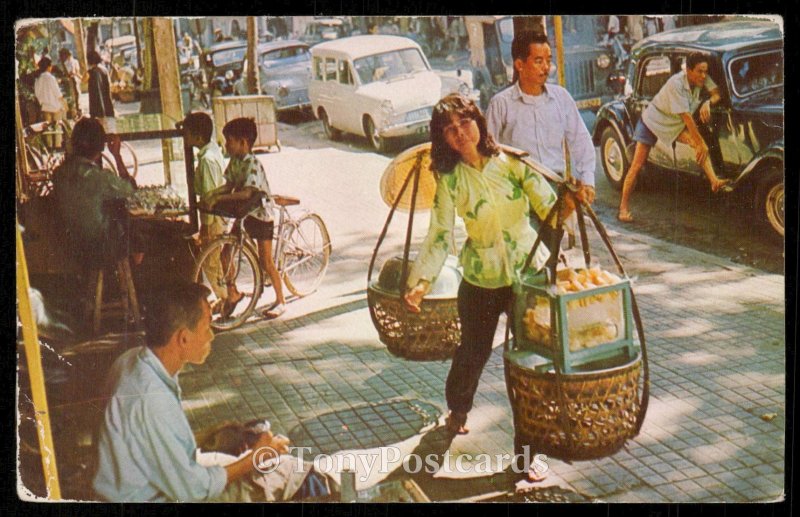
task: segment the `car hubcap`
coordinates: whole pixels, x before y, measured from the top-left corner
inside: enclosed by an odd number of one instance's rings
[[[609,139],[605,141],[604,150],[604,165],[609,176],[616,181],[621,181],[624,173],[623,166],[623,160],[622,151],[615,139]]]
[[[767,194],[766,203],[766,214],[769,222],[774,229],[782,236],[784,235],[784,187],[783,182],[772,187]]]
[[[379,149],[381,140],[377,130],[374,124],[370,121],[368,124],[369,126],[371,142],[374,148]]]

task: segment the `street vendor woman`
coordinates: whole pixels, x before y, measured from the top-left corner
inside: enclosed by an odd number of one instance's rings
[[[691,53],[686,60],[685,69],[672,76],[658,92],[644,111],[635,129],[634,138],[636,145],[633,159],[623,185],[619,208],[618,219],[623,222],[634,221],[629,209],[629,202],[637,180],[638,175],[648,156],[651,149],[659,139],[671,146],[676,140],[689,145],[695,150],[697,162],[703,169],[713,192],[729,190],[729,180],[718,178],[714,170],[707,145],[699,131],[693,115],[699,106],[699,121],[705,124],[711,120],[711,107],[721,100],[720,90],[708,74],[708,57],[698,53]],[[711,97],[701,103],[701,92],[705,88]]]
[[[437,173],[437,187],[428,232],[417,258],[411,268],[404,299],[409,310],[418,312],[423,298],[438,275],[446,259],[456,212],[463,220],[469,237],[460,253],[460,262],[464,270],[464,278],[458,290],[458,312],[461,323],[461,342],[454,355],[445,388],[449,414],[446,420],[446,429],[453,434],[466,434],[469,430],[465,426],[482,371],[491,354],[493,340],[500,314],[510,308],[513,279],[518,275],[537,237],[529,222],[529,203],[543,220],[557,201],[556,194],[543,177],[522,162],[500,151],[488,131],[486,122],[475,103],[457,93],[443,98],[434,108],[430,126],[431,140],[431,168]],[[541,245],[533,258],[532,266],[535,271],[542,270],[550,253]],[[569,193],[559,218],[562,222],[574,209],[574,195]]]

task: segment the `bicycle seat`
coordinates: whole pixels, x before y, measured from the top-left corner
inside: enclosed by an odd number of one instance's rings
[[[273,195],[273,199],[275,203],[280,206],[292,206],[301,204],[298,198],[287,196]]]
[[[248,199],[241,201],[232,201],[222,200],[217,202],[211,210],[201,210],[202,212],[229,218],[241,219],[249,215],[262,206],[262,202],[266,197],[266,193],[259,191],[254,191]]]

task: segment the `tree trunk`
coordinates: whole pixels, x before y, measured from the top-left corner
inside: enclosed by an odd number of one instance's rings
[[[260,93],[259,76],[257,72],[258,66],[258,59],[257,50],[258,42],[256,20],[254,16],[247,16],[247,69],[243,71],[246,75],[247,92],[252,95]]]

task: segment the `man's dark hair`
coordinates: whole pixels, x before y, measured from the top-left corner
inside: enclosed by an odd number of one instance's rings
[[[45,56],[40,59],[38,63],[38,69],[40,74],[46,71],[47,69],[52,63],[51,59],[49,57]]]
[[[77,155],[86,158],[91,158],[102,152],[105,145],[105,131],[99,120],[95,118],[83,118],[77,122],[72,131],[71,140],[72,152]]]
[[[64,47],[62,47],[59,51],[59,57],[62,61],[68,57],[71,56],[71,52],[68,48]]]
[[[99,64],[102,60],[102,59],[99,53],[95,50],[89,50],[87,54],[87,60],[88,64],[93,66],[94,65]]]
[[[189,132],[202,138],[202,139],[206,144],[210,141],[213,131],[213,121],[208,114],[201,112],[192,112],[186,116],[183,122],[184,129]]]
[[[230,120],[223,128],[223,134],[226,138],[230,137],[239,138],[244,138],[249,143],[251,150],[257,138],[257,127],[253,118],[247,118],[243,117]]]
[[[693,70],[698,64],[703,63],[709,63],[709,57],[702,53],[695,52],[690,54],[687,58],[686,63],[686,70]]]
[[[527,31],[515,36],[512,42],[511,52],[513,60],[521,59],[523,61],[527,60],[530,53],[530,44],[549,44],[549,42],[546,35],[537,32]]]
[[[202,301],[207,299],[210,293],[209,289],[202,284],[183,282],[177,282],[166,286],[151,294],[145,305],[145,325],[147,345],[151,348],[158,348],[166,345],[175,332],[183,328],[196,329],[202,315]]]
[[[476,104],[472,100],[454,92],[442,98],[434,107],[430,124],[431,146],[431,169],[437,173],[446,174],[451,173],[461,159],[459,153],[452,149],[445,139],[444,134],[445,127],[450,124],[453,116],[460,118],[470,118],[476,121],[479,131],[480,137],[477,148],[480,154],[485,157],[497,155],[500,151],[492,136],[488,134],[487,123]]]

